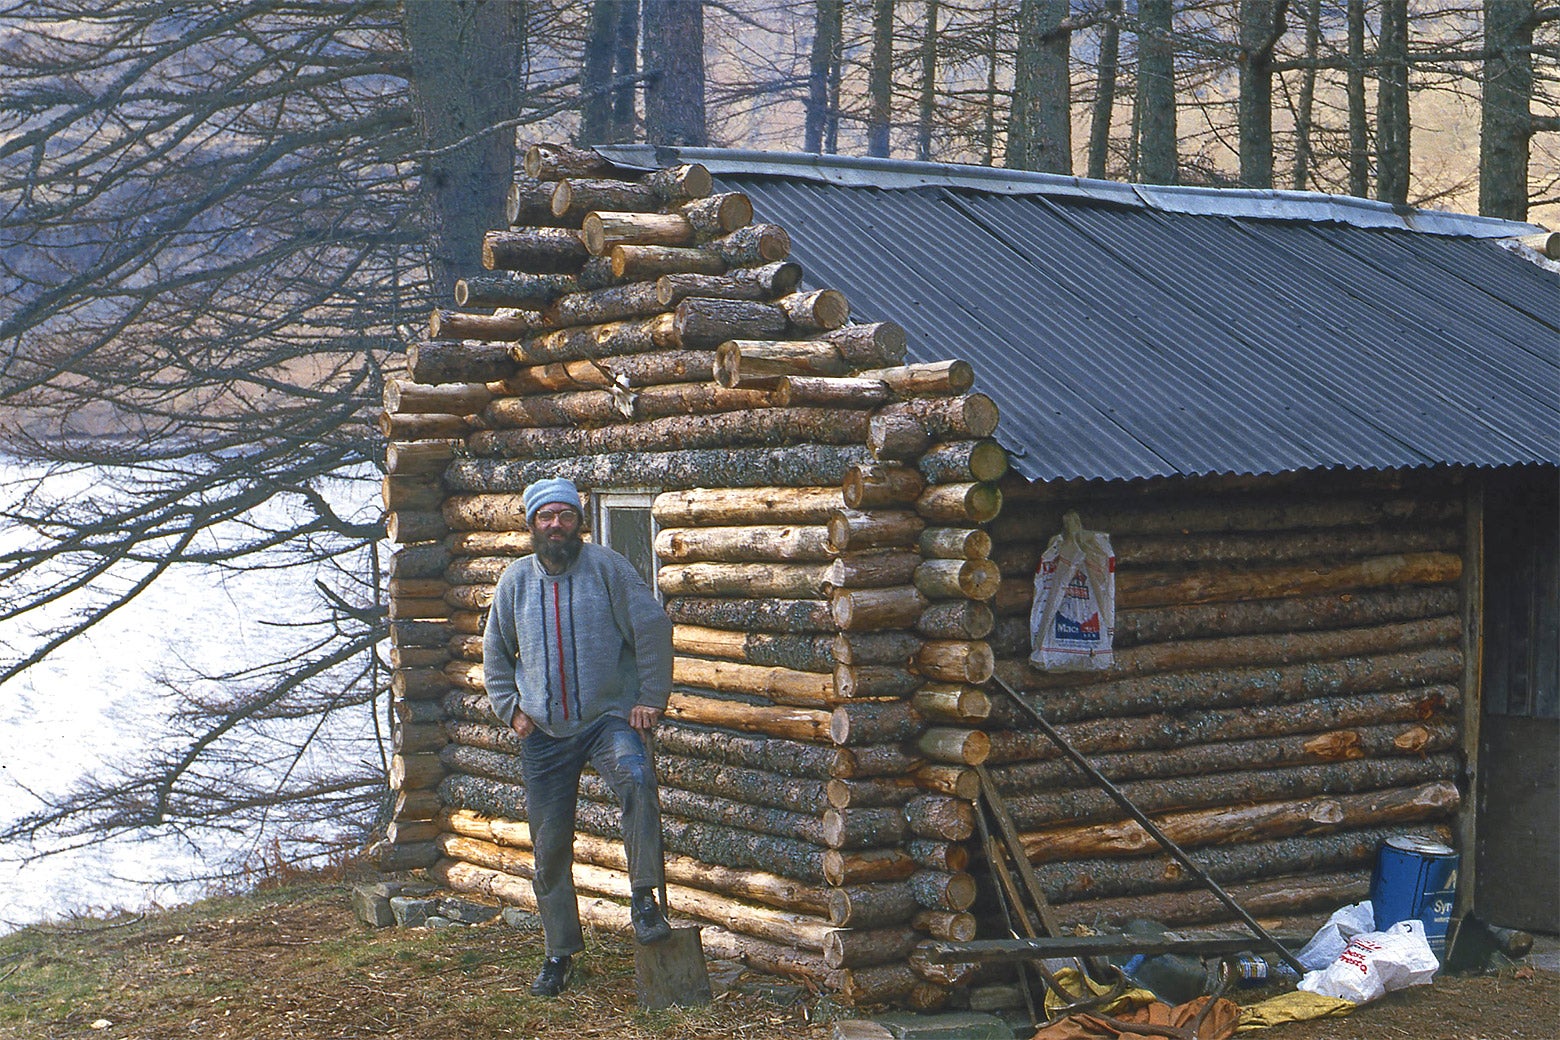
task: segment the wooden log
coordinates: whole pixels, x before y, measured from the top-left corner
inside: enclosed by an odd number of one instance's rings
[[[428,441],[392,442],[386,445],[386,469],[389,474],[406,477],[436,477],[441,474],[455,455],[455,446],[461,442],[450,439]]]
[[[872,408],[888,399],[887,385],[877,381],[850,377],[784,375],[776,378],[773,392],[775,403],[782,406],[797,405],[830,405],[853,408]],[[757,384],[765,383],[773,377],[761,376],[749,380]]]
[[[534,180],[555,181],[569,177],[585,177],[602,175],[615,169],[610,162],[591,149],[553,143],[541,143],[530,146],[526,151],[522,163],[522,168],[526,176]]]
[[[915,780],[923,789],[972,801],[979,795],[980,787],[979,774],[974,769],[938,763],[929,763],[919,766],[914,773]],[[961,870],[965,868],[961,865],[942,868]]]
[[[674,658],[673,681],[679,685],[766,698],[777,704],[806,707],[821,707],[835,701],[832,676],[777,667],[678,656]]]
[[[509,348],[516,362],[529,366],[590,360],[601,358],[634,355],[678,346],[675,339],[671,315],[663,313],[640,319],[604,323],[600,325],[570,327],[540,332]]]
[[[591,254],[576,231],[562,228],[529,228],[522,230],[492,230],[485,234],[482,246],[482,265],[489,270],[505,270],[539,274],[577,273]]]
[[[878,778],[832,778],[825,784],[825,796],[830,807],[841,809],[856,807],[872,807],[903,804],[922,792],[914,777],[882,777]]]
[[[903,327],[891,321],[851,325],[825,333],[818,337],[834,346],[851,369],[870,369],[899,365],[904,359],[907,346],[907,337]]]
[[[449,655],[447,650],[436,647],[392,647],[390,654],[392,668],[396,670],[428,668],[437,669],[442,668]]]
[[[920,685],[920,677],[906,668],[884,665],[851,665],[841,664],[834,667],[833,674],[833,695],[836,700],[846,700],[870,698],[902,698],[908,695]]]
[[[852,849],[893,846],[902,839],[908,829],[903,815],[897,808],[873,808],[840,810],[831,808],[824,811],[822,822],[823,837],[830,849]]]
[[[933,444],[932,436],[914,416],[895,411],[879,410],[873,414],[869,422],[867,446],[875,458],[886,461],[911,461],[922,455]]]
[[[449,552],[456,555],[475,556],[496,556],[517,557],[529,554],[533,549],[530,532],[521,531],[461,531],[450,534],[446,540],[445,545]]]
[[[477,307],[512,308],[540,312],[564,294],[578,291],[581,287],[576,276],[567,274],[529,274],[514,272],[502,272],[494,274],[473,275],[457,280],[454,287],[454,299],[458,307]]]
[[[710,415],[675,415],[628,425],[576,430],[545,429],[485,430],[472,435],[469,443],[475,453],[538,458],[553,458],[635,451],[649,452],[714,448],[777,447],[800,443],[832,445],[860,444],[865,434],[865,416],[855,419],[834,409],[770,408],[758,410]]]
[[[468,415],[480,412],[493,397],[485,383],[453,383],[426,385],[395,379],[386,380],[383,396],[386,411],[398,413]]]
[[[922,555],[926,557],[948,559],[981,560],[989,558],[992,544],[989,534],[979,528],[955,527],[928,527],[923,530],[919,539],[919,548]]]
[[[497,557],[464,557],[453,560],[442,576],[452,585],[495,585],[504,571],[520,557],[518,556],[501,556]]]
[[[807,331],[828,331],[838,329],[845,325],[849,317],[849,306],[846,297],[836,289],[820,289],[811,291],[792,293],[775,301],[792,328]]]
[[[971,913],[940,910],[920,910],[912,919],[913,926],[920,931],[928,934],[937,939],[956,942],[968,942],[973,940],[977,933],[977,918]]]
[[[657,574],[659,587],[665,596],[713,596],[746,594],[757,596],[796,599],[815,599],[823,588],[827,567],[818,564],[800,563],[790,564],[756,561],[748,563],[670,563],[662,565]]]
[[[835,627],[828,602],[819,600],[790,600],[743,598],[706,598],[678,597],[668,600],[665,609],[674,622],[701,625],[718,628],[733,628],[773,632],[817,633],[834,631]]]
[[[394,815],[397,820],[413,821],[418,820],[432,820],[439,816],[443,809],[435,791],[425,790],[401,791],[397,796],[394,807]]]
[[[484,420],[492,428],[531,428],[557,426],[597,427],[622,422],[625,418],[641,420],[691,414],[712,415],[717,413],[766,407],[771,402],[768,393],[746,389],[726,389],[707,383],[680,383],[642,388],[627,395],[615,386],[611,392],[592,390],[495,400],[483,413]]]
[[[437,309],[430,313],[429,332],[432,339],[473,339],[506,342],[518,341],[548,327],[546,320],[539,315],[511,309],[497,314],[480,314],[442,309]]]
[[[922,675],[938,682],[982,684],[991,678],[995,660],[989,644],[980,641],[932,640],[924,643],[916,659],[916,666]]]
[[[983,965],[973,962],[934,962],[929,959],[926,945],[923,941],[912,951],[908,963],[918,976],[929,981],[950,988],[964,987],[979,977],[983,969]]]
[[[748,196],[738,191],[711,195],[707,190],[702,197],[697,197],[676,207],[676,211],[687,220],[694,230],[696,238],[701,241],[726,235],[750,224],[753,218],[753,206]]]
[[[512,227],[533,226],[566,226],[566,222],[555,216],[552,211],[552,199],[555,183],[551,181],[543,181],[528,177],[522,177],[513,181],[506,195],[505,214],[507,224]]]
[[[728,730],[704,728],[676,722],[661,725],[657,730],[658,745],[668,753],[720,765],[730,765],[800,778],[831,779],[836,749],[779,737],[748,736]]]
[[[802,444],[757,448],[696,448],[684,450],[611,452],[556,458],[528,459],[458,458],[442,475],[447,487],[454,491],[519,492],[537,479],[563,476],[582,488],[621,486],[622,474],[632,473],[637,482],[671,491],[704,488],[810,487],[833,482],[835,496],[846,468],[866,457],[865,448],[858,444],[832,445]],[[756,518],[755,523],[790,522],[778,517]],[[827,511],[815,522],[826,523]]]
[[[597,210],[584,217],[579,235],[580,240],[590,256],[605,256],[613,246],[620,245],[691,246],[697,241],[694,229],[686,217],[676,213],[641,213],[626,211]]]
[[[832,589],[881,587],[908,584],[922,558],[912,550],[885,548],[844,553],[834,559],[825,572],[823,578],[824,585]]]
[[[911,772],[922,763],[920,759],[908,752],[902,744],[896,743],[835,748],[830,776],[840,778],[859,778],[879,776],[898,776]]]
[[[825,798],[825,781],[679,756],[657,753],[658,779],[662,787],[718,797],[741,804],[763,806],[811,816],[821,811]]]
[[[899,849],[879,848],[858,850],[826,849],[823,855],[823,875],[828,884],[837,887],[875,882],[906,880],[916,869],[916,862]]]
[[[464,438],[473,430],[473,423],[467,417],[452,415],[405,414],[384,412],[380,414],[377,426],[387,440],[402,441],[413,441]]]
[[[442,598],[428,597],[390,598],[387,609],[387,616],[393,620],[415,619],[434,620],[448,618],[451,609]]]
[[[422,384],[485,382],[501,380],[512,374],[518,366],[505,347],[485,344],[437,341],[413,343],[407,347],[408,370],[415,381]]]
[[[399,791],[428,789],[437,786],[444,775],[444,769],[437,754],[432,752],[392,755],[389,782],[392,790]]]
[[[970,724],[982,721],[989,716],[991,709],[990,699],[982,689],[957,683],[938,682],[925,684],[913,694],[912,703],[918,712],[932,721]]]
[[[1462,557],[1451,553],[1414,553],[1370,558],[1323,569],[1307,566],[1245,571],[1145,574],[1123,574],[1117,577],[1118,609],[1298,596],[1351,588],[1455,583],[1461,574]]]
[[[500,384],[504,395],[515,395],[618,386],[636,387],[685,382],[707,381],[714,361],[714,352],[666,350],[652,353],[529,366],[519,369]]]
[[[712,274],[698,273],[700,269],[691,267],[681,271],[665,273],[657,279],[657,297],[664,306],[673,307],[689,296],[733,299],[766,300],[790,294],[800,282],[803,274],[801,266],[791,261],[779,261],[756,267],[727,270],[717,254],[712,263],[719,263],[723,273]],[[700,250],[707,255],[709,250]]]
[[[980,439],[947,442],[933,446],[916,460],[917,467],[928,484],[959,483],[970,481],[986,483],[999,481],[1008,471],[1008,459],[1006,451],[994,440]]]
[[[917,903],[925,909],[961,912],[969,909],[973,905],[977,892],[975,880],[969,873],[949,873],[927,870],[919,870],[906,882],[915,896]]]
[[[997,567],[991,561],[930,559],[925,561],[917,568],[914,578],[915,587],[929,599],[962,597],[973,600],[987,600],[994,596],[1000,584],[1000,577]]]
[[[439,597],[443,595],[448,584],[440,577],[419,579],[401,578],[394,578],[389,582],[388,591],[390,595],[399,598]]]
[[[950,727],[931,726],[917,737],[916,746],[921,753],[933,761],[968,766],[983,764],[990,752],[991,743],[987,734],[979,730]]]
[[[398,621],[390,623],[389,628],[392,643],[398,647],[412,646],[429,647],[444,647],[452,634],[447,624],[434,622]]]
[[[663,201],[673,203],[703,199],[709,196],[713,188],[713,180],[707,168],[697,162],[663,168],[644,175],[640,179],[640,183],[645,184]]]
[[[911,705],[904,701],[863,702],[837,704],[831,715],[830,736],[834,743],[842,747],[904,740],[913,736],[922,728],[924,721]]]
[[[686,349],[717,348],[717,366],[720,362],[720,347],[731,340],[759,340],[780,335],[786,330],[787,318],[777,305],[761,301],[698,297],[688,297],[679,302],[673,314],[674,330],[678,345]]]
[[[938,441],[990,438],[997,426],[999,411],[995,403],[984,394],[970,393],[953,397],[913,398],[885,406],[878,415],[902,415],[914,419],[931,438]]]
[[[834,376],[845,372],[845,363],[831,345],[821,341],[779,341],[768,339],[733,338],[719,343],[715,349],[716,359],[712,377],[722,386],[756,385],[783,376],[796,375]]]
[[[791,244],[788,233],[779,225],[763,223],[752,223],[712,240],[705,245],[716,252],[730,267],[739,268],[752,267],[785,260],[789,255]]]
[[[897,586],[886,588],[840,590],[831,596],[830,607],[832,618],[840,630],[850,632],[912,627],[928,603],[926,599],[914,586]]]
[[[422,724],[402,725],[395,728],[392,743],[393,750],[399,754],[412,754],[431,751],[436,752],[450,742],[441,724],[433,723]]]
[[[453,632],[461,634],[481,635],[484,629],[486,618],[486,612],[451,610],[449,617],[449,623]]]
[[[912,799],[904,806],[904,815],[912,832],[922,837],[957,842],[967,840],[974,833],[974,810],[970,800],[937,794],[925,794]]]
[[[444,496],[444,491],[437,478],[391,474],[381,478],[381,498],[384,508],[390,512],[427,512],[438,508],[438,504]]]
[[[726,728],[748,733],[759,733],[791,740],[828,742],[831,718],[830,713],[813,709],[785,706],[761,706],[674,691],[665,714],[672,720]]]
[[[834,659],[838,664],[853,665],[891,665],[899,667],[907,667],[920,647],[920,640],[910,632],[841,632],[835,635],[832,646]]]
[[[396,698],[404,700],[418,700],[442,697],[450,688],[450,684],[440,669],[430,667],[422,668],[407,667],[398,669],[392,674],[392,693]]]
[[[994,626],[994,614],[986,602],[966,599],[936,601],[929,605],[917,621],[916,628],[920,634],[930,639],[959,640],[980,640],[991,632]]]
[[[829,543],[833,551],[842,552],[888,547],[908,547],[916,544],[925,525],[924,521],[914,513],[902,510],[885,510],[861,511],[850,509],[837,509],[828,517]]]
[[[668,562],[737,562],[749,560],[804,562],[819,562],[831,559],[833,554],[829,548],[827,526],[820,524],[758,524],[749,526],[693,527],[663,527],[654,540],[657,557]]]
[[[996,484],[963,483],[930,485],[914,503],[915,510],[930,522],[944,524],[984,523],[997,516],[1001,508],[1001,494]]]
[[[483,647],[481,638],[462,635],[452,637],[449,650],[450,656],[464,660],[474,662],[480,662],[482,658]]]
[[[653,212],[659,209],[662,199],[646,185],[613,179],[565,178],[556,182],[552,191],[549,207],[552,215],[567,225],[580,226],[588,213],[598,210]]]
[[[566,326],[597,325],[634,319],[647,318],[665,310],[656,297],[653,282],[630,282],[625,284],[561,296],[546,309],[545,316],[549,325],[555,327]]]
[[[967,362],[960,360],[949,360],[940,362],[913,364],[866,370],[857,373],[860,377],[884,381],[894,394],[902,397],[947,396],[963,394],[973,386],[974,368]]]
[[[470,495],[451,495],[446,499],[442,508],[443,519],[450,529],[464,531],[522,531],[525,527],[525,513],[523,496],[518,494],[474,494]]]
[[[926,489],[924,481],[916,471],[908,467],[873,463],[853,466],[847,473],[842,489],[845,506],[855,510],[868,510],[889,507],[902,507],[914,504]]]
[[[393,512],[386,516],[387,539],[395,543],[413,543],[433,541],[442,538],[449,532],[440,513],[416,511],[418,512]]]
[[[1229,806],[1160,814],[1152,820],[1163,833],[1185,849],[1371,825],[1406,824],[1443,819],[1457,809],[1460,799],[1455,783],[1442,780],[1405,788]],[[1049,827],[1024,835],[1025,854],[1034,862],[1107,856],[1151,855],[1162,851],[1157,841],[1134,820],[1122,820]]]
[[[775,633],[730,630],[695,625],[679,624],[674,627],[673,644],[678,653],[745,661],[751,664],[785,667],[805,671],[828,671],[832,669],[832,638],[821,634]]]
[[[647,281],[646,290],[662,309],[668,307],[668,301],[660,298],[658,278],[674,274],[720,275],[726,271],[726,265],[718,255],[702,249],[677,246],[638,245],[615,245],[609,250],[608,257],[613,275],[617,278],[635,282]]]
[[[969,851],[967,845],[917,837],[905,841],[904,849],[924,869],[936,872],[957,874],[965,872],[969,864]]]
[[[1260,918],[1326,911],[1368,898],[1370,875],[1369,869],[1308,874],[1225,885],[1227,893],[1250,914]],[[1208,891],[1195,888],[1156,894],[1138,894],[1127,897],[1076,900],[1056,907],[1059,919],[1065,926],[1109,924],[1121,925],[1132,919],[1151,919],[1173,927],[1233,920],[1227,907]]]
[[[843,503],[839,487],[747,487],[743,488],[697,488],[660,494],[653,502],[652,514],[660,527],[717,527],[740,524],[824,524]]]
[[[861,929],[881,928],[893,925],[904,926],[910,921],[919,907],[907,884],[890,882],[861,884],[831,889],[828,894],[830,923],[842,928]],[[901,942],[911,944],[920,938],[912,929],[902,929],[906,933]]]

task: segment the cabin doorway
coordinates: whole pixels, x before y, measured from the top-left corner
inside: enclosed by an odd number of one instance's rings
[[[1560,932],[1560,479],[1553,467],[1532,467],[1493,473],[1485,484],[1484,527],[1484,643],[1478,771],[1477,834],[1474,905],[1480,919],[1502,926],[1549,933]]]

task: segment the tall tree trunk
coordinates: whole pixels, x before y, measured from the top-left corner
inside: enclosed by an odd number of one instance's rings
[[[1241,0],[1240,9],[1239,144],[1240,178],[1244,187],[1271,188],[1273,184],[1272,94],[1273,75],[1272,62],[1273,49],[1283,32],[1287,0]]]
[[[1313,117],[1316,76],[1315,66],[1303,69],[1296,123],[1296,139],[1293,172],[1291,183],[1295,190],[1304,191],[1309,183],[1312,151],[1311,142],[1311,125]],[[1305,58],[1313,62],[1318,56],[1320,41],[1320,16],[1321,0],[1305,0]]]
[[[829,128],[837,125],[836,111],[842,40],[843,0],[816,0],[814,11],[814,36],[811,50],[804,133],[806,151],[817,153],[824,152],[826,138],[834,137]]]
[[[1070,31],[1066,25],[1069,6],[1067,0],[1024,0],[1020,3],[1018,40],[1006,157],[1008,168],[1064,173],[1072,172],[1070,109]]]
[[[1479,207],[1480,214],[1524,221],[1527,216],[1527,177],[1532,126],[1531,108],[1534,80],[1531,51],[1533,40],[1533,6],[1513,0],[1484,0],[1485,57],[1481,104],[1480,190]]]
[[[428,151],[420,180],[430,206],[430,262],[434,299],[451,299],[457,279],[482,271],[481,244],[487,229],[504,226],[507,191],[513,180],[515,146],[513,129],[488,132],[490,127],[519,115],[524,6],[501,0],[424,0],[403,5],[402,23],[413,72],[410,82],[418,120]]]
[[[927,0],[924,27],[920,53],[921,61],[921,91],[917,125],[916,158],[922,161],[931,161],[931,136],[933,119],[936,109],[936,82],[938,38],[939,0]]]
[[[588,34],[582,57],[580,80],[581,96],[581,119],[577,142],[582,145],[606,143],[612,140],[613,108],[611,92],[620,0],[595,0],[591,5]]]
[[[635,101],[637,90],[636,77],[638,69],[639,25],[639,0],[620,0],[618,7],[618,19],[615,36],[615,53],[614,64],[616,84],[613,90],[612,137],[613,142],[633,141],[636,137],[635,128],[636,120]]]
[[[1087,165],[1087,177],[1104,180],[1106,174],[1111,124],[1114,112],[1114,102],[1119,50],[1120,21],[1123,6],[1121,0],[1107,0],[1105,20],[1101,38],[1098,65],[1096,93],[1091,116],[1091,127]]]
[[[893,108],[893,74],[894,0],[873,0],[873,39],[868,82],[869,108],[867,130],[867,152],[869,156],[885,157],[889,155],[890,124]]]
[[[645,132],[648,143],[703,147],[707,143],[705,89],[703,3],[678,0],[644,0],[642,17],[644,70],[647,77],[645,93]]]
[[[1379,46],[1380,65],[1377,104],[1378,165],[1377,176],[1377,199],[1396,204],[1407,204],[1410,162],[1410,135],[1408,79],[1408,23],[1407,0],[1382,0]]]
[[[1141,0],[1139,8],[1139,83],[1136,103],[1140,133],[1141,181],[1153,184],[1175,184],[1178,179],[1177,128],[1173,41],[1173,0]]]
[[[998,46],[1001,16],[1000,8],[1001,0],[992,0],[990,20],[987,24],[987,77],[985,95],[983,138],[983,164],[989,167],[995,165],[995,157],[997,130],[997,115]]]
[[[1362,199],[1369,193],[1369,145],[1364,44],[1365,28],[1364,0],[1347,0],[1347,42],[1348,64],[1346,87],[1348,107],[1348,146],[1349,194]]]

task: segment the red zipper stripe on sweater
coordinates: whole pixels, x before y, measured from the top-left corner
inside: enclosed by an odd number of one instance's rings
[[[559,583],[553,582],[555,627],[557,640],[560,681],[563,709],[563,717],[566,721],[569,717],[569,707],[563,637],[561,621],[561,605]]]

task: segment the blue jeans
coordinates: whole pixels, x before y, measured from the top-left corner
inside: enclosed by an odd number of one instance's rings
[[[534,858],[533,888],[542,922],[547,956],[570,955],[584,949],[572,871],[579,778],[587,760],[607,783],[622,805],[622,827],[631,887],[652,889],[662,884],[664,868],[657,786],[642,737],[618,716],[603,716],[572,736],[556,738],[537,729],[524,739],[521,758]]]

